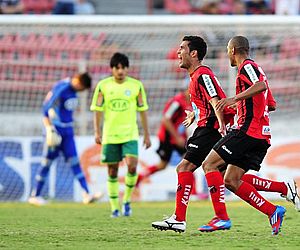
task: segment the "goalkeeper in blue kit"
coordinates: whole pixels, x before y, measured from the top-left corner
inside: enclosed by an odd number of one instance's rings
[[[44,153],[41,167],[36,176],[36,184],[28,201],[30,204],[37,205],[43,205],[47,203],[41,196],[41,192],[53,161],[58,157],[60,152],[62,153],[66,161],[69,165],[76,179],[78,180],[83,191],[83,203],[88,204],[100,198],[101,194],[93,196],[90,194],[84,174],[82,172],[75,145],[74,136],[73,112],[76,110],[78,103],[77,93],[89,89],[91,86],[91,78],[88,73],[76,74],[71,78],[67,78],[59,81],[46,96],[43,105],[43,121],[45,128],[46,135],[45,138]]]

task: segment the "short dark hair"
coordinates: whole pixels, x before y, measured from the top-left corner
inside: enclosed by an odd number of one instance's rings
[[[202,38],[198,36],[183,36],[185,37],[181,40],[184,41],[189,41],[188,48],[189,46],[190,51],[196,50],[198,55],[198,59],[201,60],[204,58],[207,52],[207,45],[203,38]]]
[[[232,47],[234,47],[236,52],[240,54],[248,54],[249,52],[250,47],[249,42],[247,38],[243,36],[234,36],[230,41]]]
[[[120,64],[125,68],[125,67],[129,67],[129,61],[128,57],[124,54],[118,52],[114,54],[111,58],[110,62],[110,66],[111,68],[116,67]]]
[[[78,75],[78,78],[80,82],[83,86],[88,89],[91,88],[92,83],[92,79],[88,72],[84,72],[86,73],[82,73]]]

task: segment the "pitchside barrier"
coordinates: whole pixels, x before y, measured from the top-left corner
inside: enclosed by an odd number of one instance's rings
[[[41,165],[42,147],[42,138],[38,137],[1,137],[0,142],[0,201],[27,201],[35,181],[35,175],[37,170]],[[284,181],[293,178],[299,183],[300,179],[299,157],[300,143],[298,139],[282,137],[275,140],[263,164],[259,175],[265,177]],[[160,201],[174,199],[175,192],[177,184],[176,165],[181,159],[178,155],[174,153],[168,168],[145,179],[134,192],[133,200],[138,201]],[[81,201],[82,197],[82,192],[69,167],[64,161],[61,156],[52,166],[50,170],[49,177],[42,192],[43,196],[51,199],[69,201]],[[76,138],[81,165],[88,182],[90,188],[93,193],[101,191],[106,194],[107,167],[99,162],[101,146],[94,144],[93,137],[86,136]],[[152,137],[152,147],[146,151],[142,146],[142,138],[140,139],[139,146],[140,155],[138,166],[138,172],[143,171],[147,166],[157,163],[159,159],[155,151],[158,145],[158,141],[156,137]],[[198,169],[195,173],[196,177],[196,190],[199,194],[207,191],[202,169]],[[124,178],[128,168],[121,162],[119,171],[120,191],[122,193],[124,189]],[[267,197],[275,199],[280,198],[279,194],[266,193]],[[236,199],[230,192],[226,192],[227,200]],[[105,195],[103,201],[107,201],[107,195]]]

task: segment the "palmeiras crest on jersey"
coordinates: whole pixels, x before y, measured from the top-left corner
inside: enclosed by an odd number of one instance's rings
[[[127,89],[127,91],[126,89],[124,93],[126,96],[130,96],[131,95],[131,91]]]

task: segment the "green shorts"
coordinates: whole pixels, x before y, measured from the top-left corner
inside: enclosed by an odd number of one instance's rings
[[[104,144],[102,145],[101,162],[104,163],[116,163],[122,161],[122,159],[126,156],[138,157],[138,141],[128,141],[128,142],[117,144]]]

